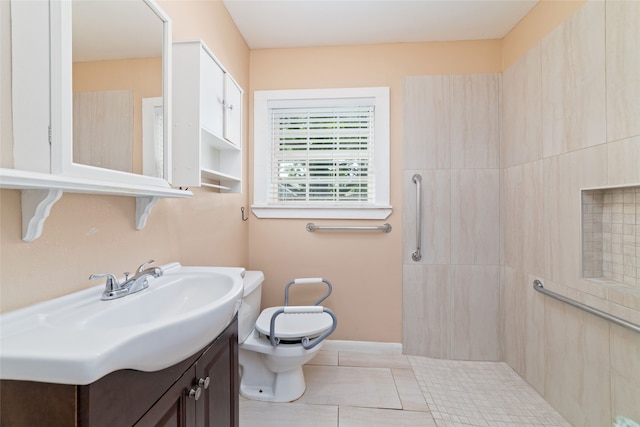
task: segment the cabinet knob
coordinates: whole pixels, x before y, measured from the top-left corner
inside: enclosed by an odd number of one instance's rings
[[[205,377],[207,378],[200,378],[198,381],[198,386],[205,388],[203,389],[208,389],[210,382],[210,377]]]
[[[196,401],[201,397],[202,391],[201,387],[196,387],[198,388],[192,388],[189,390],[188,397],[196,400]]]

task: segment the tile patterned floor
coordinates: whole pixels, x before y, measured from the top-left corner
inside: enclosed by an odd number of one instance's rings
[[[570,426],[549,404],[503,362],[472,362],[441,360],[403,355],[395,353],[365,353],[350,351],[322,350],[304,369],[307,386],[305,394],[294,403],[268,403],[240,399],[240,427],[316,427],[382,427],[397,426],[420,427],[513,426],[534,427]]]

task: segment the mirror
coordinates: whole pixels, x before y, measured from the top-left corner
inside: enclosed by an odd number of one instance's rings
[[[168,148],[165,143],[163,96],[164,83],[163,50],[166,34],[165,21],[151,2],[140,0],[72,0],[72,57],[73,163],[112,170],[161,178],[165,178],[164,154]]]

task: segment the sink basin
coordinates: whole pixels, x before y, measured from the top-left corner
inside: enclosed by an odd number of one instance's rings
[[[109,373],[122,369],[154,371],[166,368],[185,359],[208,344],[228,326],[237,312],[242,298],[244,269],[224,267],[187,267],[174,263],[161,267],[164,273],[162,277],[149,279],[149,289],[121,298],[109,301],[101,301],[102,285],[1,315],[0,320],[0,378],[80,385],[89,384]]]

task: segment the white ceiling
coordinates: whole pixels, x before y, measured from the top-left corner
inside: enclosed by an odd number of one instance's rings
[[[387,43],[404,42],[445,41],[491,39],[502,39],[539,0],[222,0],[225,6],[251,49]]]

